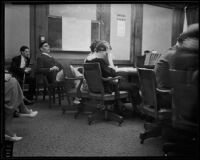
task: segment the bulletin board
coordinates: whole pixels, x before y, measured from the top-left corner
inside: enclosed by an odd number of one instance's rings
[[[100,39],[100,24],[96,21],[89,20],[85,19],[80,19],[68,17],[53,17],[49,16],[48,19],[48,30],[49,36],[48,34],[49,45],[50,43],[52,49],[66,51],[90,51],[89,47],[92,41],[96,39]]]
[[[111,30],[110,37],[110,43],[112,47],[112,52],[114,61],[115,60],[130,60],[130,51],[131,29],[131,5],[129,4],[112,4],[111,7],[111,21],[110,32]]]

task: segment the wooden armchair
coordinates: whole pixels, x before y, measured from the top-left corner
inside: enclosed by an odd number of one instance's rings
[[[66,84],[69,86],[67,86],[65,91],[69,105],[71,106],[75,104],[72,104],[72,102],[70,98],[79,98],[80,100],[80,104],[76,104],[77,108],[77,111],[74,116],[75,120],[77,118],[79,114],[83,112],[84,107],[84,103],[85,99],[88,99],[88,92],[85,92],[81,91],[81,87],[83,83],[83,79],[85,78],[82,77],[79,77],[75,78],[65,78]],[[74,85],[69,85],[75,82],[76,81],[80,81],[78,83],[78,87],[76,88],[72,86]],[[62,109],[63,114],[65,114],[66,110],[66,109],[64,106]]]
[[[111,81],[115,80],[119,81],[117,83],[118,85],[120,81],[120,77],[108,78],[103,78],[101,72],[100,64],[98,63],[85,63],[84,66],[84,76],[86,80],[88,87],[89,97],[94,100],[97,104],[96,107],[99,107],[94,113],[89,115],[88,118],[88,123],[89,125],[99,117],[99,114],[100,112],[104,114],[104,119],[107,120],[116,120],[119,124],[120,126],[123,121],[123,117],[113,112],[112,108],[109,108],[109,105],[119,105],[122,103],[118,103],[120,99],[127,98],[128,96],[128,92],[124,91],[118,91],[110,93],[105,93],[104,88],[103,82],[106,81]],[[117,104],[114,103],[117,102]]]
[[[171,139],[163,145],[164,156],[168,156],[168,152],[172,152],[181,153],[181,155],[185,155],[186,154],[191,155],[195,158],[198,152],[197,150],[199,125],[198,118],[199,114],[198,109],[198,88],[196,85],[192,84],[192,73],[191,71],[171,70],[170,71],[170,77],[172,85],[172,115],[171,134],[168,139]]]
[[[14,142],[13,141],[5,140],[1,147],[1,158],[4,159],[9,158],[13,158],[13,152]]]
[[[162,126],[163,122],[171,119],[171,109],[167,109],[163,107],[165,106],[158,106],[157,99],[157,93],[159,92],[163,94],[169,94],[170,92],[170,90],[161,90],[156,88],[156,83],[155,74],[153,70],[144,68],[138,68],[138,72],[139,76],[141,93],[142,101],[142,110],[143,114],[148,116],[152,118],[155,122],[156,123],[146,123],[144,124],[145,132],[140,134],[140,139],[142,144],[144,140],[148,138],[161,136]]]
[[[55,97],[57,93],[58,97],[59,105],[61,105],[61,100],[63,96],[64,98],[64,95],[66,87],[66,82],[64,81],[56,82],[52,83],[48,83],[47,77],[45,75],[36,73],[36,100],[37,100],[39,92],[42,86],[43,94],[43,99],[44,101],[45,97],[47,91],[49,98],[49,108],[53,107],[52,106],[52,100],[54,104],[55,102]]]

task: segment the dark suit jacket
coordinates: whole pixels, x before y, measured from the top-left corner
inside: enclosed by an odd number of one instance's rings
[[[19,80],[19,82],[22,82],[23,81],[24,69],[25,68],[20,68],[21,60],[21,55],[14,57],[12,60],[11,64],[10,71],[13,75],[13,76]],[[30,63],[30,59],[27,59],[25,66],[26,67],[28,67]]]
[[[36,72],[40,74],[46,75],[47,77],[48,82],[51,83],[55,81],[56,80],[56,76],[57,72],[53,72],[51,71],[50,73],[50,68],[54,66],[57,66],[59,69],[59,71],[63,69],[64,69],[62,65],[52,57],[46,56],[48,55],[41,54],[40,55],[37,59],[37,61]]]

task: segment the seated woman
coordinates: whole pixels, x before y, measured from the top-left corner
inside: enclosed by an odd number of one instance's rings
[[[21,88],[20,85],[17,80],[13,77],[9,73],[5,71],[5,92],[4,90],[5,98],[5,105],[4,103],[5,111],[5,139],[7,140],[14,141],[18,141],[22,139],[22,137],[18,137],[16,134],[11,131],[12,120],[14,111],[17,110],[19,111],[19,116],[22,117],[35,117],[38,113],[38,111],[32,111],[32,110],[27,108],[27,107],[24,103],[23,98],[24,100],[24,96]]]
[[[88,63],[90,63],[99,62],[101,67],[102,75],[102,76],[106,78],[109,77],[113,77],[117,76],[116,69],[116,68],[113,63],[111,52],[112,49],[110,45],[107,41],[101,41],[96,44],[95,53],[93,53],[93,57],[89,59],[88,57],[85,62]],[[128,90],[131,98],[131,102],[133,106],[133,110],[135,113],[136,107],[136,105],[140,104],[141,100],[139,93],[139,87],[133,84],[126,81],[120,81],[119,89],[122,90]],[[115,82],[109,83],[111,82],[104,82],[104,83],[105,92],[109,92],[108,93],[115,91]]]

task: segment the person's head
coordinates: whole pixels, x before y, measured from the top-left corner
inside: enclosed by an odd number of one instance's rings
[[[44,41],[40,43],[39,48],[41,51],[41,52],[48,53],[50,52],[50,47],[47,41]]]
[[[20,48],[20,52],[22,56],[26,58],[30,58],[30,52],[28,47],[26,46],[21,46]]]
[[[98,44],[99,40],[95,40],[91,43],[90,48],[92,53],[96,51],[96,45]]]
[[[149,52],[150,54],[150,50],[145,50],[144,53],[145,57]]]
[[[180,35],[177,39],[177,46],[179,46],[184,45],[185,42],[194,43],[195,43],[194,40],[195,42],[196,40],[196,44],[199,39],[199,24],[197,23],[190,25],[187,30],[188,31],[185,31],[182,33]]]
[[[104,41],[99,41],[96,45],[96,52],[99,52],[104,51],[108,53],[112,50],[112,48],[110,44],[106,41],[102,40]]]

